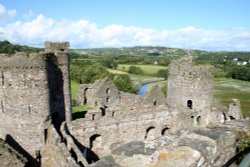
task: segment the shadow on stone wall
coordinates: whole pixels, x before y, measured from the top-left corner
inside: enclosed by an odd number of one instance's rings
[[[62,71],[59,69],[57,59],[53,54],[48,54],[47,57],[47,75],[48,79],[49,99],[49,111],[51,116],[52,122],[58,132],[60,132],[59,130],[62,122],[65,120],[65,110],[64,97],[63,82],[63,78]]]
[[[90,148],[86,147],[79,142],[70,132],[67,127],[66,125],[65,130],[65,131],[73,140],[74,144],[78,147],[82,154],[89,164],[93,163],[99,160],[99,156],[93,151]],[[77,160],[77,157],[76,158]]]
[[[7,143],[14,149],[19,153],[23,155],[23,156],[27,158],[28,161],[26,165],[24,166],[29,167],[40,167],[41,165],[41,156],[37,155],[36,159],[34,158],[21,146],[11,135],[7,134],[5,140],[6,144]]]

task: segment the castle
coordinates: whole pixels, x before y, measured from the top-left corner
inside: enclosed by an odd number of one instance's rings
[[[148,142],[166,140],[165,145],[177,135],[175,146],[180,145],[190,146],[190,142],[186,142],[187,135],[184,133],[185,129],[192,135],[187,138],[195,142],[199,136],[199,141],[219,148],[210,156],[196,159],[191,165],[200,163],[204,166],[214,163],[223,164],[235,154],[234,147],[235,139],[232,134],[230,142],[225,142],[228,137],[228,130],[214,131],[208,131],[206,127],[212,126],[232,128],[226,123],[233,114],[238,115],[235,121],[239,121],[237,129],[242,129],[246,124],[235,107],[233,108],[230,116],[220,111],[215,111],[212,107],[213,77],[212,66],[194,65],[192,58],[188,56],[172,62],[169,67],[170,76],[168,80],[167,98],[164,96],[158,87],[152,88],[145,98],[127,93],[118,91],[113,82],[109,79],[99,80],[93,84],[81,86],[78,103],[82,105],[89,104],[96,108],[87,113],[84,118],[72,120],[71,111],[70,83],[69,74],[69,43],[57,43],[45,42],[45,51],[31,54],[17,53],[11,56],[1,54],[0,73],[0,138],[17,150],[18,154],[23,154],[23,165],[42,166],[99,166],[103,166],[107,162],[97,161],[102,157],[112,154],[117,154],[118,150],[128,143],[135,141]],[[117,166],[123,166],[113,159],[118,155],[112,155],[112,161]],[[217,145],[223,140],[224,145]],[[218,156],[223,153],[226,156]],[[158,164],[158,161],[153,163]]]

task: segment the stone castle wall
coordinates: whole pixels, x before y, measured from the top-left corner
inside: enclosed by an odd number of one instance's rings
[[[22,53],[17,53],[14,55],[0,55],[1,59],[0,66],[0,137],[6,140],[6,136],[10,136],[12,140],[19,144],[26,151],[35,158],[37,151],[41,151],[46,141],[47,135],[47,129],[49,125],[53,123],[58,128],[67,116],[67,120],[71,120],[71,109],[69,83],[68,54],[57,48],[58,51],[52,50],[56,53],[48,52],[34,53],[30,54]]]
[[[213,92],[213,78],[212,67],[210,66],[198,65],[194,65],[192,61],[192,57],[185,57],[178,60],[172,61],[169,67],[169,71],[170,75],[168,79],[167,102],[167,104],[173,107],[177,107],[180,106],[189,108],[193,110],[202,111],[206,110],[209,111],[211,107]]]
[[[109,153],[110,151],[118,146],[127,142],[138,140],[152,140],[156,138],[178,130],[184,128],[193,127],[193,120],[192,115],[197,113],[186,112],[180,113],[179,110],[172,110],[168,108],[163,106],[153,107],[140,108],[132,110],[120,110],[116,111],[108,108],[104,117],[101,113],[95,112],[95,120],[91,120],[93,119],[90,112],[86,117],[86,118],[74,120],[71,125],[71,129],[70,130],[72,134],[80,143],[94,151],[98,155],[102,156]]]

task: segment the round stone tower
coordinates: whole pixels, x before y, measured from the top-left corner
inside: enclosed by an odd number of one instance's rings
[[[169,71],[170,75],[168,79],[167,102],[168,105],[172,107],[184,107],[190,110],[197,111],[210,111],[212,102],[213,90],[213,76],[212,67],[208,65],[195,65],[192,61],[192,56],[186,56],[180,59],[172,61],[169,67]]]

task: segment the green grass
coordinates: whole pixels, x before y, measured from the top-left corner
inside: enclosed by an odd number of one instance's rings
[[[154,65],[139,65],[135,64],[137,65],[129,64],[119,64],[117,69],[122,71],[126,71],[127,72],[130,66],[135,66],[139,67],[143,70],[145,75],[154,75],[156,74],[158,70],[163,69],[167,69],[167,67],[166,66]]]
[[[72,80],[71,81],[71,92],[72,100],[76,100],[78,96],[80,89],[80,84]]]
[[[110,73],[115,74],[127,74],[129,73],[119,70],[107,69]]]
[[[86,113],[89,112],[87,111],[94,108],[90,106],[75,106],[77,107],[72,107],[72,119],[74,120],[80,118],[84,118]]]
[[[250,82],[238,80],[222,78],[216,78],[214,84],[214,104],[221,104],[227,106],[231,103],[231,100],[235,98],[240,100],[241,108],[244,115],[247,116],[250,112]]]

